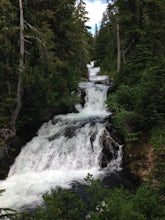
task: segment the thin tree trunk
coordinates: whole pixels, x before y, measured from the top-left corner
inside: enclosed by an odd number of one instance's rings
[[[23,11],[22,0],[19,0],[20,18],[20,54],[19,67],[19,71],[17,87],[16,105],[16,106],[12,114],[11,118],[11,122],[10,126],[12,130],[15,130],[16,125],[16,121],[20,112],[22,105],[22,101],[23,85],[22,79],[23,81],[23,76],[25,68],[24,67],[24,32],[24,22]]]
[[[120,72],[121,62],[121,49],[120,34],[120,30],[119,19],[117,16],[117,23],[116,27],[117,33],[117,72]],[[117,8],[117,15],[118,17],[118,13],[119,11],[117,6]]]

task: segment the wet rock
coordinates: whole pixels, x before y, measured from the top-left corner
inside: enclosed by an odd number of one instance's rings
[[[75,126],[70,126],[66,128],[64,132],[64,136],[68,138],[72,138],[75,134],[76,126],[74,127]]]
[[[113,83],[111,83],[108,89],[107,93],[108,95],[115,91],[116,88],[115,87]]]
[[[85,89],[82,88],[80,89],[81,93],[81,98],[80,103],[83,108],[85,104],[85,100],[86,94]]]
[[[137,187],[138,187],[140,183],[139,179],[135,176],[124,170],[121,171],[113,173],[111,173],[103,178],[103,183],[110,188],[122,187],[120,186],[122,185],[126,190],[127,188],[130,192],[134,193],[135,192]]]
[[[54,125],[60,121],[61,119],[54,117],[51,121],[53,125]]]
[[[116,159],[117,158],[117,154],[119,149],[119,145],[118,144],[109,134],[107,130],[105,130],[105,131],[101,138],[101,142],[103,147],[102,152],[102,154],[100,160],[100,165],[103,169],[103,167],[107,167],[109,163],[112,159]]]
[[[98,84],[109,85],[109,79],[107,78],[108,79],[95,80],[91,80],[94,81],[95,84]]]
[[[14,136],[11,140],[8,141],[3,143],[0,148],[0,179],[5,179],[7,176],[11,165],[13,164],[16,157],[19,153],[23,144],[19,137],[18,136]]]
[[[94,142],[96,138],[96,134],[98,133],[95,132],[91,135],[90,140],[90,141],[92,149],[93,151],[93,142]]]
[[[48,140],[51,142],[57,138],[61,135],[61,133],[57,133],[53,135],[49,137],[48,136]]]
[[[109,151],[109,150],[104,148],[102,151],[102,156],[100,164],[101,168],[107,167],[109,162],[113,159],[113,153]]]
[[[122,144],[123,143],[123,139],[121,135],[120,135],[118,131],[115,127],[113,121],[110,119],[109,123],[107,123],[106,128],[111,135],[111,136],[117,143]]]
[[[6,143],[2,142],[1,141],[0,148],[0,160],[5,158],[9,156],[9,147]]]
[[[79,88],[75,90],[75,94],[76,93],[79,98],[80,96],[80,100],[78,105],[81,105],[79,106],[84,107],[85,103],[86,92],[84,88],[80,87]],[[76,112],[74,111],[72,111],[76,113],[77,112],[78,112],[76,108],[74,107],[76,110]]]

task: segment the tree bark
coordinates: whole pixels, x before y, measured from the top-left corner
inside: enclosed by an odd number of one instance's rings
[[[120,34],[120,28],[119,21],[119,17],[118,17],[117,18],[116,30],[117,32],[117,72],[120,72],[121,64],[121,49]],[[118,16],[118,13],[119,11],[117,6],[116,12],[117,10],[117,16]]]
[[[11,117],[11,121],[10,126],[12,130],[15,130],[16,126],[16,121],[20,112],[22,106],[22,102],[23,86],[23,75],[25,70],[24,63],[24,52],[25,54],[24,45],[24,22],[23,9],[22,0],[19,0],[20,19],[20,52],[19,69],[18,80],[17,87],[16,104],[16,105]]]

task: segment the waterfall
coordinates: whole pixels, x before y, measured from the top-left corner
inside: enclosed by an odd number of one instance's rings
[[[107,119],[110,114],[107,109],[105,103],[107,96],[108,85],[99,83],[108,80],[107,76],[96,76],[100,69],[93,67],[94,63],[92,62],[88,65],[90,82],[82,82],[79,86],[80,90],[84,90],[86,95],[84,106],[76,105],[78,113],[71,113],[64,115],[58,115],[48,122],[43,124],[34,138],[24,146],[16,159],[9,172],[7,179],[3,181],[0,181],[0,189],[6,189],[0,199],[0,208],[8,207],[16,209],[29,206],[32,207],[42,203],[42,194],[49,192],[53,188],[59,187],[66,188],[70,188],[73,182],[77,181],[83,184],[84,180],[88,173],[92,174],[94,178],[97,178],[103,176],[108,172],[117,171],[121,169],[122,153],[122,146],[117,143],[114,144],[114,140],[109,133],[106,128]]]

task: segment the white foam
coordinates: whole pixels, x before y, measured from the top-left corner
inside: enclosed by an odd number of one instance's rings
[[[85,105],[83,108],[81,105],[77,106],[79,113],[72,113],[65,115],[56,116],[53,120],[43,124],[38,133],[39,134],[23,147],[15,162],[11,168],[7,179],[3,181],[0,181],[0,189],[6,189],[0,199],[0,207],[2,208],[7,207],[17,209],[19,209],[24,206],[35,206],[42,202],[42,195],[54,188],[60,187],[67,188],[71,187],[71,182],[76,181],[83,182],[88,173],[93,174],[95,178],[103,174],[105,170],[100,168],[100,157],[102,149],[101,140],[100,138],[103,134],[105,127],[103,123],[99,121],[110,115],[106,108],[105,101],[107,97],[107,91],[108,87],[106,85],[96,84],[93,82],[89,82],[85,83],[80,83],[80,87],[85,89],[86,94],[85,101]],[[112,161],[108,168],[110,170],[119,170],[121,166],[121,156],[119,151],[118,157]],[[87,67],[89,68],[90,76],[96,77],[96,76],[100,68],[93,68],[93,62]],[[92,145],[91,142],[91,136],[92,138]]]

